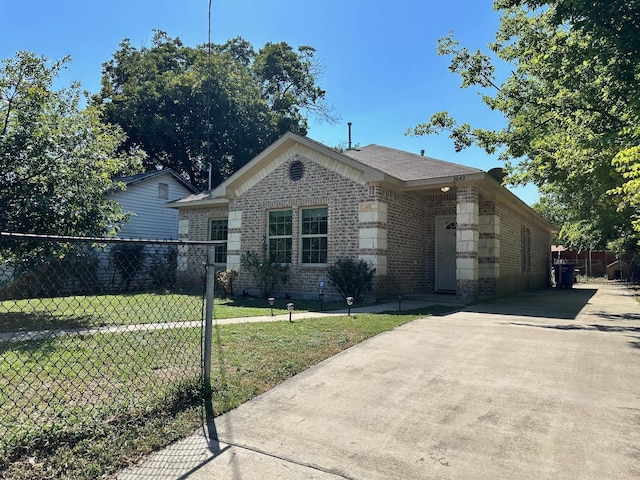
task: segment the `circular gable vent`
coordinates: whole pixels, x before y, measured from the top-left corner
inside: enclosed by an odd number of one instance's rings
[[[291,180],[296,181],[300,180],[303,177],[304,173],[304,166],[302,162],[298,160],[292,162],[289,168],[289,176]]]

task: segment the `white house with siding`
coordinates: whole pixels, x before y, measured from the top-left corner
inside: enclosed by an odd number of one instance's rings
[[[172,169],[163,169],[129,176],[114,178],[114,181],[125,183],[126,189],[109,194],[108,198],[119,203],[124,211],[130,213],[130,220],[123,224],[118,236],[122,238],[130,238],[160,240],[178,240],[178,228],[179,216],[178,211],[164,207],[167,203],[180,199],[198,191]]]

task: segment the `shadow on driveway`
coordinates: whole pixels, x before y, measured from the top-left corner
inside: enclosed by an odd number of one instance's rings
[[[587,331],[595,331],[608,332],[623,333],[625,332],[640,333],[640,326],[634,326],[618,325],[612,326],[596,324],[563,324],[557,325],[539,324],[516,322],[512,322],[510,325],[542,328],[547,329],[554,329],[568,331],[578,331],[582,330]]]
[[[586,288],[572,289],[561,289],[548,288],[542,290],[532,291],[509,297],[505,297],[469,306],[464,311],[479,313],[533,317],[553,318],[567,320],[575,320],[578,315],[596,293],[597,289]]]

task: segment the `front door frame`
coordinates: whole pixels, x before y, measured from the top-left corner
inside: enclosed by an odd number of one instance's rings
[[[440,215],[436,217],[436,238],[435,261],[435,286],[437,292],[457,292],[456,262],[456,240],[457,222],[456,215]],[[450,235],[453,230],[453,236]]]

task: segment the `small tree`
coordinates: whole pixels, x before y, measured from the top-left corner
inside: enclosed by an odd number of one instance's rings
[[[268,298],[278,283],[286,283],[288,280],[288,265],[284,265],[270,260],[266,241],[263,239],[261,251],[261,255],[251,250],[245,253],[241,256],[241,266],[247,269],[253,276],[259,288],[263,298]]]
[[[360,299],[367,292],[372,290],[373,284],[373,277],[376,271],[365,261],[361,259],[357,260],[350,258],[339,259],[332,265],[328,267],[328,275],[329,283],[338,290],[339,293],[345,297],[351,296],[356,299]]]
[[[234,270],[227,270],[223,271],[216,272],[216,278],[217,284],[223,291],[226,298],[232,298],[234,293],[233,286],[234,279],[237,277],[237,272]]]

